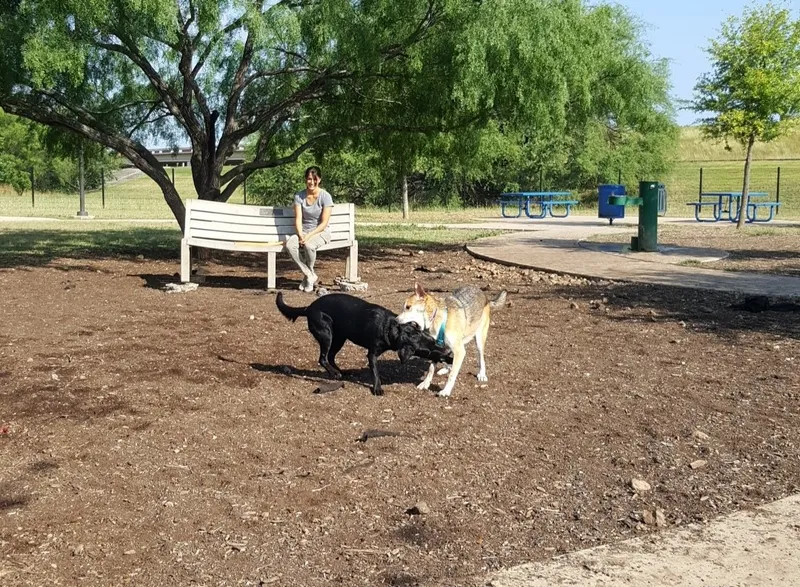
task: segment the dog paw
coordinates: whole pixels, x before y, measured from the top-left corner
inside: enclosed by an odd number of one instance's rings
[[[428,381],[424,381],[415,386],[420,390],[427,390],[430,386],[430,382]]]
[[[438,397],[443,397],[445,398],[450,396],[451,394],[451,390],[444,389],[440,391],[437,393]]]
[[[449,374],[450,369],[449,365],[441,368],[435,373],[440,376],[447,374],[448,372]]]
[[[486,374],[484,373],[478,373],[477,376],[478,381],[483,382],[487,382],[488,380],[488,378]]]
[[[377,396],[382,396],[385,394],[384,393],[381,387],[376,387],[378,388],[373,388],[372,393],[372,395]]]

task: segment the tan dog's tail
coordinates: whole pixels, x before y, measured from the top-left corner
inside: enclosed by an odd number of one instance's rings
[[[494,299],[489,301],[490,307],[494,309],[503,307],[506,301],[507,294],[506,290],[502,290]]]

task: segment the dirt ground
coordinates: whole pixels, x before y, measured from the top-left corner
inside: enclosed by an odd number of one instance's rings
[[[178,259],[126,258],[60,259],[44,264],[0,268],[0,579],[1,585],[274,586],[360,585],[481,586],[496,569],[710,518],[796,493],[800,484],[800,312],[749,313],[729,307],[741,300],[729,294],[558,277],[476,261],[458,247],[418,252],[398,249],[362,251],[362,278],[370,284],[364,297],[399,312],[416,278],[436,292],[471,283],[509,291],[507,306],[494,314],[487,348],[488,384],[477,384],[474,345],[450,400],[414,388],[427,366],[420,361],[402,367],[392,352],[379,361],[386,396],[371,397],[364,350],[346,344],[338,362],[348,378],[343,390],[313,394],[323,377],[316,346],[302,319],[293,324],[280,317],[255,255],[219,258],[205,265],[206,281],[195,292],[166,293],[164,284],[177,281]],[[305,305],[314,298],[297,290],[299,274],[281,258],[278,284],[291,305]],[[344,270],[343,256],[321,253],[319,272],[325,285]],[[389,430],[400,434],[356,442],[367,429]]]

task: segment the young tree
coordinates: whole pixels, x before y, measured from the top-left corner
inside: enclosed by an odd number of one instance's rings
[[[748,8],[741,19],[732,17],[723,23],[720,38],[712,41],[708,52],[714,62],[714,72],[702,76],[695,87],[695,96],[690,106],[695,112],[710,112],[714,115],[701,120],[702,130],[710,138],[739,141],[746,149],[742,195],[739,202],[739,214],[737,227],[742,228],[746,218],[750,173],[754,145],[757,141],[768,142],[786,133],[800,115],[800,21],[793,20],[789,10],[771,4]]]

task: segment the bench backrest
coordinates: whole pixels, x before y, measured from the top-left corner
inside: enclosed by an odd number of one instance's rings
[[[185,203],[186,210],[184,238],[189,239],[204,239],[222,241],[241,241],[255,243],[269,243],[277,241],[284,241],[295,232],[293,207],[271,207],[224,203],[189,198]],[[329,224],[331,235],[331,242],[355,241],[355,205],[351,203],[334,204]]]

